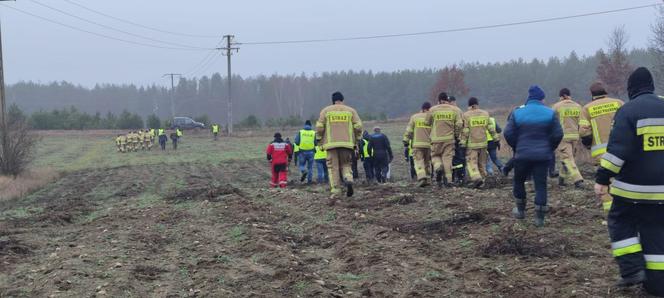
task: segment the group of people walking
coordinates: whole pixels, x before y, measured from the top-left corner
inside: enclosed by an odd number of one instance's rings
[[[142,150],[151,151],[156,139],[160,146],[161,150],[166,150],[166,146],[169,137],[165,129],[160,128],[158,129],[151,129],[132,131],[124,135],[120,134],[116,136],[115,140],[117,149],[117,152],[121,153],[130,152],[134,152]],[[182,129],[177,128],[170,132],[170,136],[173,150],[177,150],[177,145],[179,140],[183,135]]]
[[[620,268],[621,278],[617,285],[623,287],[642,283],[650,294],[664,297],[664,190],[664,98],[654,95],[653,75],[645,68],[637,68],[629,78],[627,86],[630,101],[626,104],[618,99],[610,98],[602,82],[595,82],[589,87],[593,100],[583,106],[574,101],[568,88],[560,89],[558,101],[551,107],[544,104],[545,92],[536,85],[529,88],[526,103],[514,109],[509,115],[503,134],[505,142],[513,149],[514,155],[503,168],[499,161],[495,164],[506,174],[514,169],[513,190],[515,205],[512,211],[514,217],[521,220],[526,217],[527,194],[524,185],[527,180],[533,180],[535,188],[535,226],[543,226],[549,208],[547,202],[547,182],[553,160],[557,160],[560,167],[559,184],[585,189],[584,180],[576,164],[575,157],[579,143],[589,148],[591,156],[598,167],[594,188],[595,194],[608,214],[608,226],[613,254]],[[403,140],[406,157],[412,157],[418,185],[422,187],[430,185],[432,175],[440,187],[458,186],[459,157],[465,157],[465,169],[468,185],[479,188],[487,175],[488,158],[498,161],[495,151],[500,145],[500,131],[495,119],[479,107],[479,99],[472,97],[468,100],[468,110],[464,113],[445,93],[441,93],[435,106],[427,102],[421,105],[421,110],[410,118]],[[386,137],[363,134],[362,123],[356,111],[345,104],[343,95],[336,91],[332,96],[332,104],[321,111],[315,129],[310,125],[298,134],[295,145],[310,150],[320,148],[328,154],[325,159],[333,203],[344,190],[347,197],[354,195],[353,158],[358,147],[362,158],[373,158],[374,176],[378,181],[384,181],[385,162],[394,159]],[[292,152],[292,147],[277,134],[273,143],[267,148],[268,159],[272,160],[273,186],[286,187],[287,178],[283,175]],[[302,181],[308,177],[312,166],[302,167],[312,159],[307,152],[301,159]],[[384,149],[384,153],[371,155],[370,151]],[[380,127],[373,131],[380,135]]]

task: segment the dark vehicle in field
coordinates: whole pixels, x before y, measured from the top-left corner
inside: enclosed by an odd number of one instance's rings
[[[177,128],[184,129],[190,129],[205,128],[205,126],[203,123],[197,122],[192,119],[188,117],[174,117],[170,128],[173,129]]]

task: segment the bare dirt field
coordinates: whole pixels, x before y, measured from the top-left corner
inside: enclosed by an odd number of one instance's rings
[[[216,297],[552,297],[644,297],[639,288],[619,290],[611,286],[618,275],[611,254],[603,213],[589,190],[562,189],[551,180],[550,204],[552,209],[547,226],[538,230],[532,223],[533,211],[530,203],[526,222],[510,218],[512,203],[509,178],[492,177],[484,190],[415,188],[407,177],[405,161],[395,158],[393,183],[358,187],[356,195],[330,206],[325,186],[304,186],[294,182],[288,190],[267,189],[268,168],[262,152],[271,138],[264,134],[211,141],[207,135],[186,135],[178,151],[116,154],[111,134],[44,134],[34,167],[50,167],[61,171],[57,179],[31,194],[0,202],[0,297],[172,297],[189,296]],[[386,128],[399,155],[401,124]],[[292,179],[297,171],[291,167]]]

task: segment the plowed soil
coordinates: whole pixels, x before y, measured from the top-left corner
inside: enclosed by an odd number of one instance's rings
[[[416,188],[405,177],[405,166],[401,160],[394,165],[396,182],[383,185],[358,185],[354,198],[344,198],[330,206],[324,186],[303,186],[293,182],[290,189],[282,190],[267,189],[268,173],[266,163],[260,160],[211,163],[194,163],[141,165],[83,170],[66,174],[31,196],[2,203],[0,211],[24,210],[21,216],[8,215],[0,219],[0,297],[46,296],[59,297],[170,297],[193,296],[216,297],[460,297],[631,297],[644,295],[639,288],[621,290],[611,287],[618,273],[611,257],[604,215],[591,192],[551,186],[551,213],[546,227],[538,229],[532,224],[533,210],[529,205],[527,221],[517,221],[509,216],[512,206],[510,180],[496,177],[484,190]]]

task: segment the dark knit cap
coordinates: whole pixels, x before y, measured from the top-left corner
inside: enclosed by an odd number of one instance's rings
[[[593,97],[598,96],[607,95],[607,92],[604,85],[601,81],[597,81],[592,84],[591,83],[590,90],[591,94]]]
[[[312,124],[310,120],[306,120],[305,122],[305,126],[311,126]]]
[[[536,85],[534,85],[530,87],[528,91],[529,95],[528,100],[537,100],[541,101],[545,98],[545,94],[543,90],[538,86]]]
[[[472,97],[470,98],[469,98],[468,102],[468,106],[470,107],[475,105],[479,105],[479,101],[476,97]]]
[[[281,133],[278,132],[274,134],[274,138],[277,139],[281,139],[282,137]]]
[[[344,97],[342,93],[337,91],[332,94],[332,101],[333,103],[339,101],[344,101]]]
[[[431,107],[431,103],[427,102],[424,102],[421,107],[422,110],[429,110]]]
[[[455,102],[456,100],[455,96],[449,96],[449,101],[451,102]]]
[[[441,92],[438,96],[438,100],[441,101],[449,101],[449,100],[448,96],[446,92]]]
[[[629,76],[627,89],[630,99],[633,99],[642,94],[647,93],[653,93],[655,89],[652,75],[648,69],[644,67],[639,67]]]

